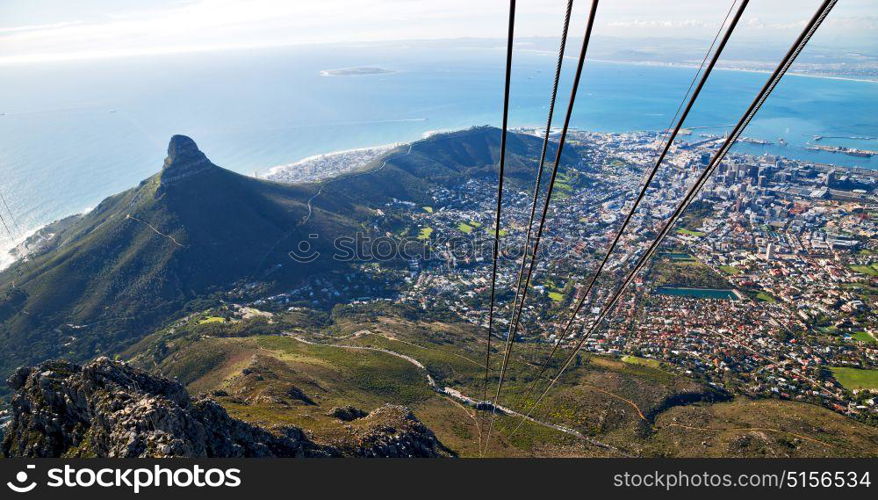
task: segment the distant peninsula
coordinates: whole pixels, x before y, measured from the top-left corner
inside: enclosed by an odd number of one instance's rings
[[[352,76],[367,75],[393,73],[394,71],[383,68],[375,67],[349,67],[351,68],[329,69],[320,71],[320,76]]]

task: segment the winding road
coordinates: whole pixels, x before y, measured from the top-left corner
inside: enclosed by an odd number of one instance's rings
[[[617,453],[625,457],[630,457],[631,455],[618,448],[585,435],[573,429],[552,423],[541,421],[497,404],[497,409],[506,414],[526,419],[530,422],[545,427],[573,436],[594,446]],[[313,342],[289,333],[283,334],[307,345],[323,346],[347,349],[380,352],[405,360],[421,370],[428,372],[425,365],[413,357],[387,349],[374,347],[345,345],[346,344],[329,344]],[[451,398],[469,407],[478,408],[485,403],[469,397],[454,388],[439,386],[430,374],[426,372],[426,380],[431,389],[438,393]]]

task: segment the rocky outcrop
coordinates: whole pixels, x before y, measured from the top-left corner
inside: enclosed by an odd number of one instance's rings
[[[161,174],[161,182],[162,186],[167,186],[182,179],[211,169],[216,168],[208,159],[204,153],[200,151],[195,142],[191,138],[181,135],[173,135],[169,143],[168,151]]]
[[[123,457],[274,457],[323,456],[338,454],[312,443],[298,428],[279,428],[272,432],[231,418],[221,406],[209,399],[192,400],[180,384],[105,358],[100,358],[83,367],[65,361],[50,361],[33,368],[21,368],[7,381],[16,394],[12,398],[13,417],[0,449],[7,456],[48,457],[71,456]]]
[[[382,407],[361,420],[370,423],[341,447],[320,445],[309,439],[302,430],[294,427],[279,427],[268,430],[230,417],[219,404],[208,398],[192,399],[179,383],[153,375],[107,358],[100,358],[82,367],[65,361],[49,361],[34,368],[19,368],[7,382],[15,392],[12,401],[12,415],[0,447],[0,453],[9,457],[317,457],[340,456],[389,457],[409,456],[434,457],[451,455],[429,430],[403,407]]]
[[[328,415],[343,421],[348,422],[367,416],[368,413],[360,409],[350,405],[346,406],[340,407],[334,407],[328,414]]]
[[[354,421],[354,434],[352,454],[365,457],[416,458],[425,457],[450,457],[455,456],[454,452],[446,448],[436,437],[433,432],[422,423],[405,407],[394,405],[385,405]]]

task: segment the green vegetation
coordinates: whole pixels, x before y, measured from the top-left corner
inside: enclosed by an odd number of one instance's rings
[[[420,240],[429,240],[434,230],[430,227],[425,227],[420,229],[417,239]]]
[[[49,246],[28,262],[0,271],[0,332],[5,333],[4,345],[13,346],[0,352],[0,374],[6,375],[18,365],[61,356],[80,362],[101,354],[112,355],[133,345],[148,333],[173,320],[217,305],[233,287],[244,282],[262,284],[255,294],[294,289],[311,275],[338,276],[351,272],[349,263],[323,257],[305,266],[292,264],[288,252],[310,234],[320,234],[310,245],[323,256],[334,255],[333,241],[356,233],[375,213],[373,209],[395,199],[412,201],[418,208],[431,206],[430,190],[457,185],[462,178],[482,177],[493,169],[501,135],[497,128],[478,127],[467,130],[432,136],[419,142],[410,153],[391,153],[381,169],[357,171],[313,184],[286,185],[249,178],[210,164],[192,141],[179,136],[171,147],[173,157],[164,170],[158,161],[155,174],[130,190],[104,199],[90,212],[51,226],[61,246]],[[530,185],[534,176],[530,160],[538,155],[542,144],[538,137],[517,134],[507,147],[509,165],[506,173],[510,186]],[[579,158],[574,148],[566,148],[562,163],[575,164]],[[78,341],[71,343],[63,341],[73,335]],[[89,326],[74,330],[68,325]],[[200,167],[190,176],[192,165]]]
[[[655,451],[662,450],[679,457],[727,457],[731,454],[740,457],[788,456],[780,450],[790,450],[797,456],[875,456],[874,443],[871,436],[878,434],[878,429],[858,422],[815,405],[769,399],[756,401],[745,398],[737,398],[730,402],[708,405],[694,405],[675,407],[660,415],[655,421],[654,428],[658,430],[649,445]]]
[[[679,221],[679,227],[684,228],[695,228],[702,227],[704,220],[712,215],[715,211],[713,203],[705,200],[697,200],[690,204]],[[684,230],[677,233],[686,234],[692,236],[699,237],[703,235],[695,230],[688,231]]]
[[[851,265],[850,267],[853,271],[870,276],[874,277],[878,276],[878,262],[868,265]]]
[[[718,273],[708,266],[696,260],[684,260],[674,259],[666,256],[658,258],[652,267],[650,280],[657,287],[705,288],[712,289],[726,289],[733,288],[724,275]]]
[[[661,369],[661,362],[654,359],[637,357],[629,355],[626,355],[621,358],[623,362],[632,364],[641,365],[656,369]]]
[[[669,258],[669,259],[677,261],[685,261],[692,262],[697,260],[688,253],[678,252],[661,252],[660,256]]]
[[[863,342],[869,343],[878,344],[878,340],[867,332],[865,331],[859,331],[852,333],[852,338],[858,341]]]
[[[465,223],[459,223],[457,227],[460,231],[466,234],[470,234],[473,230],[473,227]]]
[[[829,367],[833,375],[845,388],[852,390],[858,390],[863,389],[878,390],[878,370],[870,370],[845,367]]]
[[[719,266],[719,269],[724,272],[730,275],[737,275],[741,273],[741,270],[733,266],[729,265],[722,265],[724,266]]]
[[[676,230],[677,233],[684,235],[696,237],[701,237],[705,236],[705,233],[699,231],[695,231],[684,228],[681,228]]]
[[[865,282],[854,282],[852,283],[844,283],[841,285],[843,288],[851,290],[858,298],[866,303],[870,303],[878,298],[878,287]]]
[[[443,442],[463,456],[479,456],[477,411],[430,389],[427,373],[442,387],[450,387],[472,397],[482,390],[484,343],[479,329],[465,323],[417,321],[373,306],[338,306],[329,322],[319,324],[309,320],[296,329],[302,313],[276,313],[271,324],[257,336],[221,338],[205,335],[203,329],[220,327],[224,324],[196,324],[170,331],[141,344],[133,353],[133,363],[179,378],[193,393],[218,391],[214,396],[234,417],[265,425],[294,425],[306,428],[316,441],[333,441],[346,424],[327,415],[333,406],[352,405],[367,411],[386,403],[406,404]],[[722,456],[745,435],[741,430],[693,432],[668,423],[720,429],[772,428],[756,450],[734,448],[739,456],[782,453],[793,456],[854,455],[872,454],[878,430],[852,421],[823,408],[791,402],[740,400],[679,406],[669,402],[678,395],[713,397],[713,390],[686,377],[662,370],[659,360],[630,356],[620,358],[586,355],[578,356],[547,398],[540,419],[569,427],[600,441],[643,456]],[[618,453],[595,447],[582,440],[537,423],[525,423],[514,436],[509,436],[519,423],[516,417],[500,415],[496,423],[497,438],[486,456],[614,456]],[[501,404],[515,408],[536,374],[533,363],[545,358],[551,346],[531,343],[513,351]],[[787,431],[829,441],[831,449],[807,443],[788,444]],[[315,344],[276,334],[280,331],[291,331]],[[644,418],[656,419],[651,433],[643,434]],[[494,380],[502,357],[492,357]],[[819,423],[820,432],[802,429],[813,422]],[[544,286],[557,289],[559,284],[549,281]],[[399,356],[409,356],[423,367]]]
[[[570,197],[574,191],[574,187],[573,185],[576,181],[576,176],[569,171],[559,172],[556,178],[556,181],[554,185],[552,197],[553,201],[566,199]]]
[[[423,206],[422,208],[425,212],[430,213],[432,214],[434,211],[432,207],[430,206]]]
[[[560,285],[552,279],[548,279],[544,282],[544,286],[547,292],[547,296],[554,302],[563,302],[567,293],[569,293],[572,288],[573,284],[569,282]]]
[[[757,300],[769,303],[775,303],[776,299],[771,295],[763,291],[761,291],[757,293],[756,298]]]
[[[340,348],[322,345],[309,345],[291,338],[272,336],[255,338],[258,347],[280,353],[280,360],[288,360],[298,364],[312,364],[323,367],[330,366],[337,377],[341,377],[348,391],[355,389],[369,395],[369,399],[380,401],[391,401],[397,404],[409,405],[430,397],[431,392],[425,381],[425,374],[410,363],[392,355],[378,352]],[[356,402],[362,404],[369,401],[365,398]]]
[[[306,202],[316,191],[313,186],[280,184],[244,176],[210,164],[190,140],[176,139],[177,145],[172,144],[172,159],[161,172],[123,193],[111,196],[57,234],[64,245],[47,249],[23,267],[27,300],[17,308],[31,314],[19,313],[0,322],[0,328],[7,336],[3,341],[16,346],[17,353],[7,350],[0,354],[0,373],[4,374],[27,358],[31,362],[62,356],[75,361],[87,360],[98,354],[113,355],[169,321],[217,304],[223,291],[247,276],[259,282],[265,270],[277,267],[271,281],[285,285],[300,282],[306,274],[344,266],[320,259],[307,266],[276,266],[288,262],[292,238],[298,239],[298,232],[291,232],[308,213]],[[354,234],[358,226],[353,219],[361,205],[355,203],[328,220],[316,217],[311,231],[321,235],[311,248],[331,256],[331,243],[342,234]],[[16,269],[0,272],[0,295],[16,275]],[[185,175],[193,162],[205,162],[197,175]],[[59,339],[75,334],[79,341],[65,346]],[[73,331],[69,325],[89,325]],[[203,326],[222,326],[220,322]]]
[[[225,322],[225,318],[224,317],[214,316],[208,316],[208,317],[201,319],[198,323],[198,324],[202,324],[221,323]]]
[[[190,335],[196,338],[204,336],[219,338],[228,337],[247,337],[270,334],[282,330],[318,327],[324,323],[320,318],[310,317],[298,312],[293,312],[283,316],[275,316],[271,318],[259,315],[253,316],[246,319],[240,319],[226,320],[222,318],[205,320],[195,320],[176,325],[173,329],[177,337],[184,337]]]

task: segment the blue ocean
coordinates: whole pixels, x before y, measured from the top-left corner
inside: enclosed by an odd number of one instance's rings
[[[178,133],[192,136],[215,164],[249,175],[317,153],[414,140],[431,131],[501,123],[504,52],[502,48],[436,46],[308,46],[0,67],[0,189],[23,232],[96,205],[103,198],[137,184],[160,169],[169,137]],[[815,135],[828,137],[820,143],[878,150],[878,83],[790,75],[785,78],[744,135],[773,142],[767,146],[740,144],[736,151],[777,154],[807,160],[878,169],[878,157],[864,158],[804,149]],[[659,130],[667,126],[696,69],[588,61],[573,118],[573,127],[601,131]],[[741,71],[716,71],[685,126],[697,133],[723,133],[723,127],[736,121],[768,75]],[[519,51],[514,58],[510,121],[512,126],[543,126],[555,61],[553,54]],[[391,71],[372,75],[321,76],[320,70],[369,66]],[[559,101],[566,102],[575,59],[568,59]],[[13,239],[0,233],[0,250],[9,247]]]

